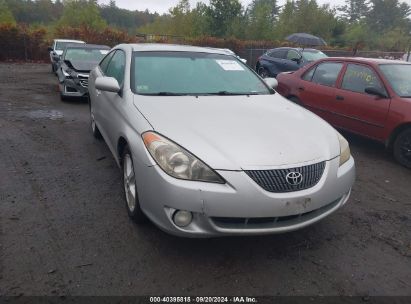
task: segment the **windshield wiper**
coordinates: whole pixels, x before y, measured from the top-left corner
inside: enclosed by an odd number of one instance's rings
[[[159,96],[187,96],[188,94],[181,93],[167,92],[157,92],[159,93],[154,93],[142,94],[142,95]]]
[[[203,95],[211,95],[228,96],[232,96],[249,95],[261,95],[261,93],[253,92],[234,92],[222,91],[218,91],[220,92],[207,93]]]

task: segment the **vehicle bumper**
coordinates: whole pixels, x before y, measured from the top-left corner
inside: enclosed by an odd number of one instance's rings
[[[83,97],[88,96],[88,88],[81,85],[78,80],[69,79],[65,79],[65,80],[59,83],[59,86],[60,92],[63,96],[72,97]]]
[[[221,184],[187,181],[176,179],[166,174],[157,166],[146,167],[138,178],[138,193],[141,206],[146,215],[158,226],[163,230],[174,235],[189,237],[209,237],[233,235],[256,235],[280,233],[296,230],[312,224],[322,219],[335,211],[345,204],[348,200],[355,177],[355,166],[353,157],[339,168],[339,158],[327,161],[323,175],[319,182],[312,188],[300,191],[284,193],[273,193],[266,191],[257,184],[244,171],[217,171],[228,183]],[[189,225],[183,228],[176,226],[171,218],[176,210],[184,210],[192,212],[193,220]]]

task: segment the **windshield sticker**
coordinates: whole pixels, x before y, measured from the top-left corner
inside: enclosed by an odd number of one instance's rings
[[[138,85],[137,87],[137,91],[141,92],[144,91],[148,91],[149,89],[150,88],[146,85]]]
[[[226,71],[244,71],[244,69],[237,61],[231,60],[216,60],[217,63]]]
[[[105,55],[110,51],[106,50],[100,50],[100,53],[103,55]]]

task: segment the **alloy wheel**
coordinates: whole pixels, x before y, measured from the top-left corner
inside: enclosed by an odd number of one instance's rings
[[[411,135],[407,135],[403,140],[401,146],[401,153],[403,157],[409,161],[411,161]]]
[[[123,162],[124,186],[126,198],[127,205],[129,209],[130,212],[133,212],[136,207],[136,193],[135,178],[135,174],[133,165],[130,154],[126,154],[124,157]]]

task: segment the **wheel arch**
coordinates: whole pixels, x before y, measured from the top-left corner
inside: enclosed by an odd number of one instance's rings
[[[120,136],[117,142],[117,155],[119,162],[120,166],[122,163],[122,158],[125,147],[128,146],[128,142],[124,136]]]
[[[386,147],[390,149],[392,148],[395,141],[395,140],[400,133],[406,129],[410,128],[411,130],[411,121],[407,122],[406,122],[399,125],[392,131],[389,137],[386,141],[385,143]]]

